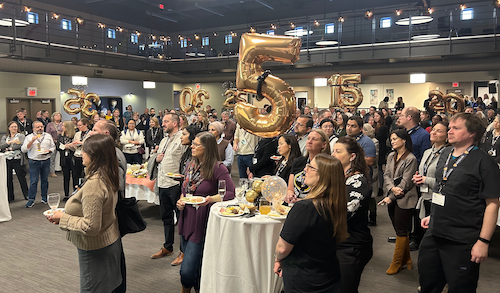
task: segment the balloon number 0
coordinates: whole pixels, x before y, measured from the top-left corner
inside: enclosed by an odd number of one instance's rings
[[[361,82],[361,74],[336,74],[331,76],[328,80],[328,85],[332,87],[331,92],[332,102],[335,107],[358,107],[362,103],[363,99],[363,95],[360,89],[353,86],[349,86],[349,84],[356,84]],[[349,94],[346,98],[345,94]]]
[[[202,105],[203,105],[203,101],[202,98],[209,99],[210,97],[209,93],[206,90],[202,89],[199,90],[195,93],[191,87],[187,87],[182,90],[180,94],[179,104],[181,109],[184,113],[189,114],[194,110],[196,109],[200,110]],[[186,98],[188,94],[189,96],[189,103],[190,104],[186,105]]]
[[[97,110],[91,109],[93,101],[97,106],[101,103],[99,96],[94,93],[89,93],[85,95],[84,91],[79,90],[70,88],[67,93],[76,96],[75,98],[71,98],[66,100],[63,105],[63,108],[68,114],[73,115],[77,114],[81,112],[84,116],[89,117],[97,113]],[[75,108],[71,108],[72,105],[80,105]]]
[[[262,64],[267,61],[289,64],[295,63],[299,58],[301,39],[296,37],[275,36],[253,33],[244,33],[241,38],[239,52],[239,57],[236,80],[237,93],[231,93],[229,98],[236,102],[234,109],[236,120],[241,127],[253,134],[262,137],[274,137],[287,131],[293,122],[296,106],[296,101],[293,89],[284,81],[277,77],[267,73],[264,75]],[[261,84],[260,92],[270,103],[273,110],[267,114],[261,114],[258,107],[245,101],[240,97],[242,93],[251,94],[257,94],[259,86],[259,78],[264,79],[260,76],[265,76],[265,80]],[[230,104],[226,99],[226,104]]]
[[[446,112],[452,115],[465,111],[465,101],[461,97],[454,93],[449,93],[445,95],[441,92],[437,90],[431,90],[428,95],[431,100],[429,104],[429,108],[436,112]],[[457,105],[452,108],[453,101]]]

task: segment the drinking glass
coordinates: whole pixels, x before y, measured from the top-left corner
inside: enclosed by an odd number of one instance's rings
[[[243,198],[245,194],[245,189],[242,188],[242,187],[239,187],[235,188],[235,195],[238,201],[238,205],[239,204],[243,202]]]
[[[263,198],[261,198],[259,202],[259,210],[260,214],[265,215],[267,215],[270,211],[271,213],[271,206],[270,202],[266,200]]]
[[[60,200],[60,194],[58,193],[52,193],[47,196],[47,200],[48,204],[52,210],[53,211],[59,206]]]
[[[226,191],[226,181],[224,180],[219,180],[218,183],[218,194],[220,195],[221,199],[221,204],[223,201],[223,199],[225,195]]]
[[[244,178],[240,178],[239,181],[239,185],[242,189],[246,191],[248,188],[248,179]]]

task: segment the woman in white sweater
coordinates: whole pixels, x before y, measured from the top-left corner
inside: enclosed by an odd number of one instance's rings
[[[136,125],[135,121],[131,119],[127,125],[128,129],[123,130],[120,138],[120,142],[123,146],[123,152],[126,158],[127,164],[142,164],[142,157],[139,152],[139,148],[143,145],[145,141],[144,136],[142,132],[136,129]]]
[[[119,170],[114,141],[110,135],[96,134],[89,137],[83,145],[83,163],[86,167],[85,172],[85,180],[80,190],[67,201],[64,212],[57,211],[51,216],[47,216],[48,220],[55,224],[58,224],[60,229],[67,231],[67,240],[71,241],[78,249],[80,272],[80,292],[125,292],[125,262],[119,228],[118,221],[116,217],[115,208],[118,200],[119,178]]]

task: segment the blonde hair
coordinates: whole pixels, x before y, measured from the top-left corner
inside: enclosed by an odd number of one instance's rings
[[[65,131],[64,132],[66,136],[70,138],[74,138],[75,132],[75,127],[73,122],[71,121],[65,121],[64,120],[63,125],[65,129]]]

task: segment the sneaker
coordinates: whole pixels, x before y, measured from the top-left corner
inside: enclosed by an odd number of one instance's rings
[[[47,204],[47,199],[41,199],[41,203],[46,204]]]
[[[35,204],[33,200],[29,200],[25,206],[26,208],[30,208],[34,206],[34,204]]]

